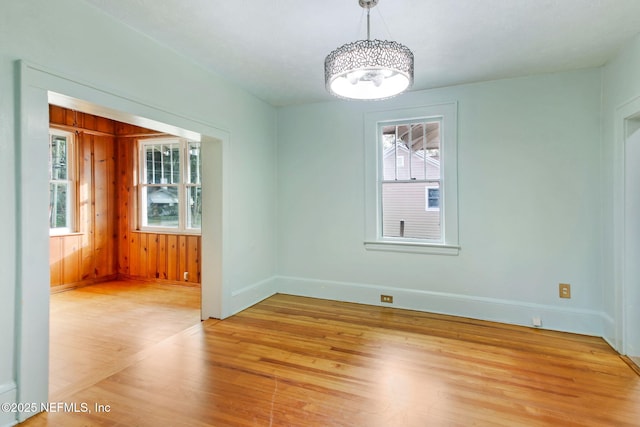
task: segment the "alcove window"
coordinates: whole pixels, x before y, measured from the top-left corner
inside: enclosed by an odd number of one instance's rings
[[[72,133],[50,128],[49,135],[49,159],[48,163],[49,175],[49,218],[50,234],[64,234],[74,232],[74,220],[76,171],[74,161],[74,137]]]
[[[139,229],[147,231],[166,231],[199,233],[201,228],[202,206],[201,172],[202,168],[200,143],[180,138],[156,138],[152,139],[139,140],[139,160],[140,172],[139,195]]]

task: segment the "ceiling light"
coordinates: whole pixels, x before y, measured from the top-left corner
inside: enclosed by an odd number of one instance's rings
[[[378,0],[359,0],[359,5],[367,10],[367,40],[360,40],[343,45],[330,53],[325,60],[325,82],[327,90],[332,94],[340,98],[367,100],[376,100],[389,98],[399,94],[410,88],[413,83],[414,60],[413,53],[405,46],[393,41],[370,39],[370,9],[378,4]]]

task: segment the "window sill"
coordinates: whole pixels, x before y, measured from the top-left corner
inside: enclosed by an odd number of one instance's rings
[[[364,241],[365,250],[392,252],[428,254],[441,255],[458,256],[461,247],[456,245],[451,245],[431,243],[421,243],[393,241]]]
[[[76,236],[80,236],[85,234],[81,232],[77,232],[66,231],[62,232],[52,233],[50,231],[49,237],[59,237]]]
[[[166,228],[155,228],[151,229],[147,228],[142,228],[140,229],[135,229],[131,231],[134,233],[159,234],[174,235],[188,235],[201,236],[201,230],[196,231],[184,230],[178,230]]]

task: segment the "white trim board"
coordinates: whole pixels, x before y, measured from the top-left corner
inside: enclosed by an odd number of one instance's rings
[[[464,317],[524,326],[532,326],[532,318],[536,316],[542,318],[542,329],[554,330],[602,337],[607,321],[603,313],[591,310],[565,308],[547,305],[526,303],[515,301],[409,289],[354,283],[280,276],[275,287],[279,293],[333,300],[405,309]],[[393,295],[394,304],[380,303],[380,294]]]
[[[614,267],[615,323],[616,327],[614,341],[615,347],[621,354],[632,355],[638,351],[640,339],[636,331],[636,313],[633,309],[639,291],[635,282],[635,277],[627,277],[634,262],[629,257],[633,258],[633,253],[627,254],[629,236],[627,228],[629,221],[627,210],[628,206],[626,182],[627,154],[627,139],[637,130],[640,117],[640,96],[636,96],[618,107],[615,112],[614,123],[614,186],[613,190],[614,204],[613,214],[614,218]]]
[[[17,100],[17,117],[20,125],[17,132],[16,171],[18,184],[16,213],[17,223],[17,274],[16,301],[25,301],[17,306],[16,321],[16,398],[18,402],[46,402],[48,397],[49,311],[49,267],[47,211],[48,189],[46,167],[46,154],[40,148],[47,139],[49,122],[48,113],[49,95],[55,101],[63,104],[73,101],[108,114],[123,113],[125,119],[134,117],[145,118],[146,126],[161,123],[200,134],[203,145],[203,154],[216,163],[203,176],[203,188],[207,188],[207,196],[204,200],[203,215],[202,245],[202,259],[208,260],[202,264],[202,318],[223,317],[225,278],[229,250],[228,227],[223,226],[230,217],[229,167],[230,132],[203,121],[183,116],[92,84],[25,61],[17,61],[15,65]],[[22,421],[35,414],[21,412],[17,418]],[[212,220],[207,222],[203,216],[210,216]]]
[[[16,395],[17,391],[15,382],[9,382],[0,384],[0,403],[9,403],[11,404],[16,403]],[[11,412],[0,411],[0,427],[6,427],[13,426],[17,424],[17,413]]]

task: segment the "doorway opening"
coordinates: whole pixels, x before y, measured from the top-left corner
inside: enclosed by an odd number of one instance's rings
[[[76,392],[124,368],[152,346],[198,323],[200,319],[200,278],[202,201],[200,142],[187,140],[178,136],[98,116],[59,105],[49,104],[50,141],[49,145],[50,183],[49,217],[50,229],[49,243],[51,280],[49,394],[50,401],[61,401]],[[152,181],[164,182],[166,186],[152,185],[145,199],[135,178],[148,170]],[[141,230],[138,209],[148,205],[149,219],[162,225]],[[49,99],[62,104],[70,104],[69,100],[51,93]],[[143,143],[150,147],[144,152],[139,149]]]
[[[16,397],[18,402],[49,402],[49,311],[50,307],[49,226],[48,209],[49,197],[48,154],[46,149],[49,129],[49,103],[171,134],[202,142],[202,157],[208,158],[209,166],[203,171],[202,187],[206,189],[202,207],[201,290],[200,318],[220,318],[223,306],[224,242],[223,212],[227,210],[229,196],[226,181],[221,178],[228,173],[223,166],[228,155],[229,133],[204,122],[190,119],[128,98],[111,90],[102,89],[42,67],[20,61],[16,63],[18,104],[16,128],[17,133],[16,168],[18,185],[16,211],[17,268],[16,359]],[[34,414],[23,411],[17,415],[19,422]]]

